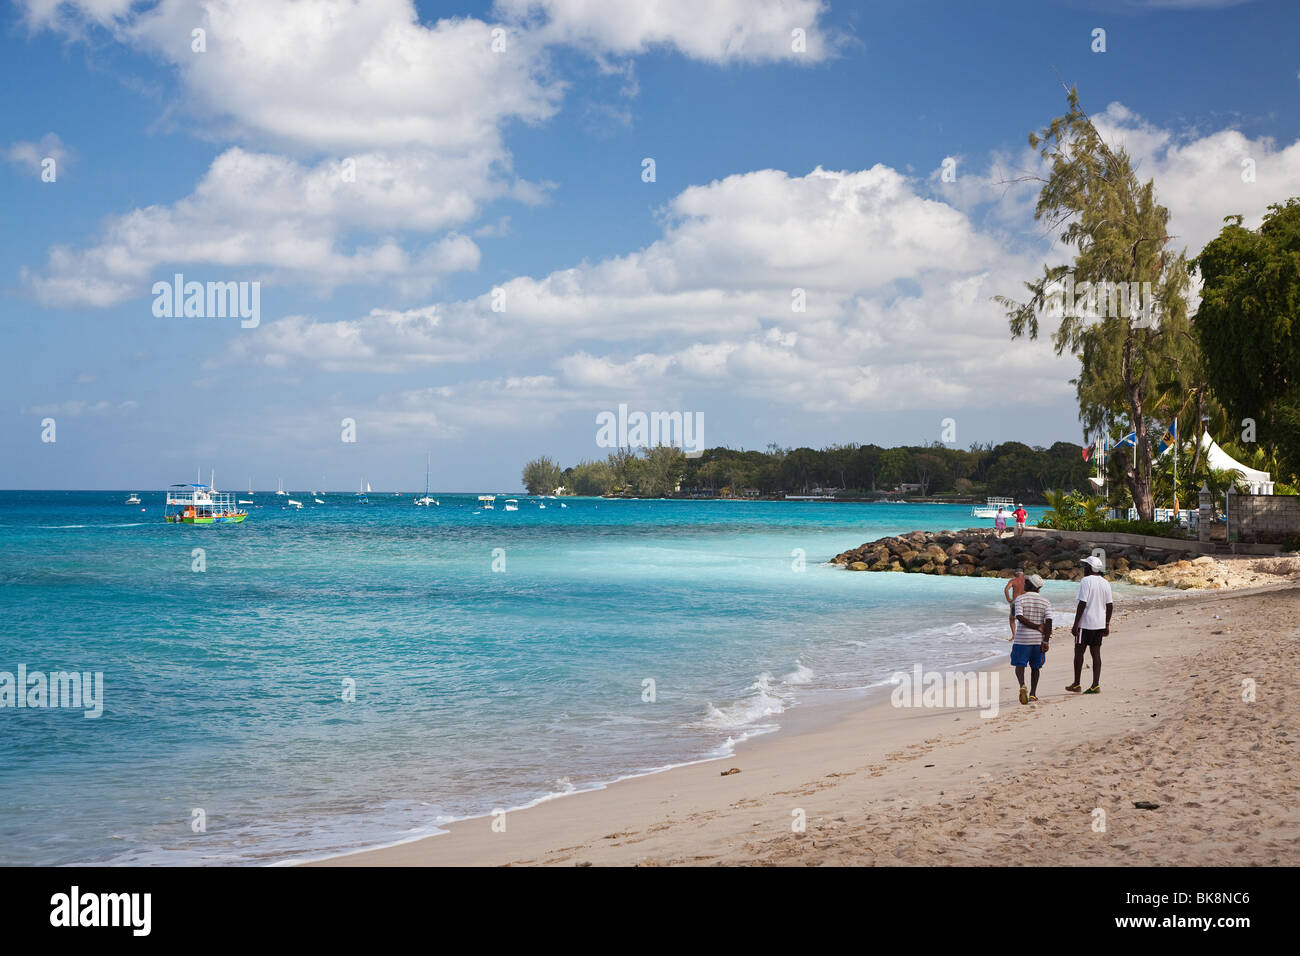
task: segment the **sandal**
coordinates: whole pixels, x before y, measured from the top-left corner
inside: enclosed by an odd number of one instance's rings
[[[1029,702],[1038,702],[1036,695],[1031,694],[1027,697]]]
[[[1079,693],[1082,689],[1080,683],[1073,683],[1064,689],[1068,692]]]
[[[1086,694],[1097,694],[1101,693],[1100,685],[1094,685],[1089,688],[1082,693]]]
[[[1022,684],[1019,689],[1019,701],[1022,705],[1028,703],[1029,698],[1028,697],[1027,690]]]

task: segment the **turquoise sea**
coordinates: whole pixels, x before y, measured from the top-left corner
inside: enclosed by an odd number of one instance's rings
[[[141,493],[142,505],[127,506],[125,492],[0,492],[0,671],[102,671],[103,715],[91,720],[75,709],[0,708],[0,863],[253,863],[300,859],[437,832],[440,823],[598,786],[623,776],[729,753],[740,739],[775,729],[826,701],[861,695],[899,669],[963,665],[1007,652],[1001,581],[851,573],[824,564],[835,553],[888,533],[979,525],[965,506],[519,498],[519,511],[480,511],[475,495],[437,494],[438,508],[414,508],[411,495],[372,494],[367,504],[340,493],[289,511],[273,493],[259,492],[244,524],[202,528],[162,523],[162,492]],[[1074,586],[1052,583],[1047,595],[1068,605]]]

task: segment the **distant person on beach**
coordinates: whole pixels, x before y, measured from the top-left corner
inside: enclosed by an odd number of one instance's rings
[[[1018,537],[1023,534],[1027,517],[1027,512],[1022,505],[1018,504],[1016,509],[1013,514],[1016,527],[1015,533]]]
[[[1006,529],[1006,516],[1002,507],[1000,505],[995,516],[995,531],[998,537],[1002,536]]]
[[[1052,626],[1050,603],[1039,593],[1044,580],[1035,573],[1024,580],[1024,593],[1015,599],[1012,608],[1012,620],[1017,625],[1010,656],[1019,685],[1019,700],[1022,705],[1037,701],[1036,689],[1049,645]],[[1031,669],[1031,682],[1028,691],[1025,685],[1025,666]]]
[[[1071,632],[1075,639],[1074,656],[1074,681],[1065,690],[1077,693],[1081,691],[1081,677],[1085,648],[1090,649],[1092,661],[1092,685],[1083,694],[1100,694],[1101,652],[1102,639],[1109,634],[1109,627],[1113,611],[1113,598],[1110,584],[1103,575],[1104,562],[1094,554],[1082,560],[1084,577],[1080,582],[1075,617]]]
[[[1017,568],[1013,576],[1004,588],[1004,597],[1010,606],[1011,611],[1010,618],[1011,639],[1014,639],[1016,631],[1016,623],[1014,611],[1014,601],[1022,595],[1025,589],[1025,577],[1023,568]]]

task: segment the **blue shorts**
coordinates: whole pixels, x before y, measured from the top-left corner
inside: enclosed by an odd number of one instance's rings
[[[1013,644],[1010,657],[1011,666],[1022,667],[1027,665],[1032,669],[1041,669],[1045,662],[1045,654],[1040,644],[1029,645],[1025,644]]]

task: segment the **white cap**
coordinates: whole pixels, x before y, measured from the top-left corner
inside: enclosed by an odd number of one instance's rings
[[[1087,565],[1096,572],[1100,572],[1104,571],[1105,566],[1103,561],[1098,557],[1094,555],[1090,555],[1083,559],[1081,563]]]
[[[1044,582],[1042,577],[1035,573],[1027,578],[1028,583],[1032,584],[1035,589],[1041,589]]]

